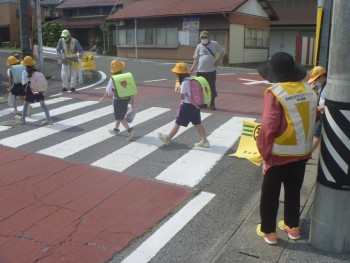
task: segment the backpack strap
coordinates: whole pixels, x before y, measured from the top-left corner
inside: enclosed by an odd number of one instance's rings
[[[200,109],[200,107],[195,103],[191,97],[191,95],[190,97],[186,91],[185,95],[191,102],[192,106],[193,105],[198,109]]]
[[[215,55],[212,50],[207,47],[207,45],[211,44],[210,43],[209,41],[209,43],[205,45],[203,44],[202,44],[214,57],[215,59]]]

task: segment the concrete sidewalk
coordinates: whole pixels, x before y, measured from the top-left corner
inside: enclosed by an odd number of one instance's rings
[[[221,263],[244,262],[310,262],[325,263],[350,262],[350,253],[325,253],[311,246],[309,239],[312,210],[317,173],[318,154],[314,154],[314,158],[308,161],[306,171],[304,182],[301,192],[301,229],[302,227],[301,239],[295,241],[288,238],[287,234],[279,230],[277,232],[279,239],[278,245],[272,246],[265,243],[263,239],[257,236],[256,231],[256,227],[260,222],[259,201],[258,203],[236,232],[227,233],[225,238],[216,246],[222,248],[210,262]],[[278,220],[283,219],[283,189],[281,192]],[[259,196],[255,197],[260,200]]]

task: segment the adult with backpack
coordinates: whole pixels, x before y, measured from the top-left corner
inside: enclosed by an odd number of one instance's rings
[[[179,110],[178,115],[172,128],[169,134],[158,133],[158,138],[163,141],[166,145],[170,144],[171,140],[176,134],[181,126],[187,127],[190,122],[195,126],[202,139],[199,143],[195,143],[195,147],[200,147],[209,148],[210,144],[207,138],[205,130],[201,123],[200,107],[196,105],[191,90],[191,82],[190,73],[187,64],[183,62],[178,62],[172,70],[178,77],[180,85],[180,98],[181,102]]]
[[[19,97],[22,102],[24,103],[25,92],[25,88],[22,84],[22,74],[24,70],[25,72],[25,67],[22,65],[20,65],[20,61],[14,56],[9,56],[7,60],[7,64],[9,67],[7,71],[8,81],[8,90],[14,97],[13,103],[12,103],[11,107],[13,107],[12,113],[16,114],[20,113],[19,112],[17,108],[17,98],[15,97]]]
[[[25,102],[23,108],[22,116],[16,115],[15,118],[20,124],[25,124],[25,118],[27,114],[28,108],[30,103],[34,103],[35,101],[39,102],[46,116],[46,120],[41,122],[42,125],[52,125],[53,123],[47,106],[45,103],[45,98],[44,93],[47,89],[48,84],[46,79],[44,75],[40,72],[36,70],[34,66],[35,62],[31,56],[27,56],[22,60],[22,65],[26,67],[26,68],[22,75],[22,83],[25,87],[26,94],[25,98]]]
[[[218,42],[214,41],[209,38],[209,31],[202,31],[200,34],[201,43],[198,44],[196,48],[193,56],[194,60],[190,72],[193,73],[197,67],[197,76],[203,76],[208,82],[210,86],[211,91],[211,95],[210,110],[216,110],[215,101],[216,96],[217,98],[216,83],[216,73],[217,67],[222,60],[225,53],[224,49],[220,46]],[[202,108],[207,107],[207,104],[200,105]]]
[[[120,132],[119,127],[121,123],[128,132],[127,140],[129,141],[133,139],[135,135],[132,126],[131,128],[125,118],[128,108],[128,104],[134,105],[134,96],[137,92],[136,85],[131,74],[127,73],[122,74],[125,66],[125,62],[118,60],[113,60],[110,65],[110,70],[112,75],[107,85],[105,95],[98,101],[103,102],[107,96],[113,94],[113,105],[115,121],[115,127],[109,130],[110,133],[116,135]]]
[[[77,83],[77,79],[79,67],[79,58],[82,58],[84,52],[78,40],[74,38],[72,38],[69,31],[65,29],[62,32],[56,48],[58,59],[62,61],[62,67],[61,71],[62,85],[61,93],[67,92],[69,87],[71,92],[73,93],[77,92],[75,88]],[[70,84],[67,82],[70,77]]]

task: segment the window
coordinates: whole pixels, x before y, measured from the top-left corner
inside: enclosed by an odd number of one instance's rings
[[[151,47],[177,47],[178,38],[177,35],[177,28],[143,28],[141,29],[137,29],[137,42],[138,46]],[[134,46],[135,39],[135,33],[134,29],[118,29],[118,46]]]
[[[130,29],[126,30],[126,45],[131,46],[133,46],[135,42],[135,33],[134,29]]]
[[[138,29],[137,32],[137,37],[138,45],[144,46],[147,45],[154,45],[154,29],[152,28],[150,29]]]
[[[220,45],[221,46],[225,49],[224,47],[226,46],[226,32],[224,31],[211,31],[209,33],[210,35],[210,39],[217,41]]]
[[[260,28],[246,27],[245,30],[245,47],[248,48],[268,48],[269,46],[269,29],[264,28]]]
[[[126,30],[118,30],[118,45],[123,46],[127,45],[126,44]]]
[[[157,42],[156,40],[157,46],[165,46],[166,44],[166,29],[164,28],[157,28]]]
[[[99,15],[100,13],[100,8],[96,7],[98,8],[94,7],[95,8],[89,7],[91,8],[82,8],[78,9],[78,15],[81,16],[86,16]]]

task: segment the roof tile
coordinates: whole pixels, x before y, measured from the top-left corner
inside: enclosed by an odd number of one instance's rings
[[[57,7],[58,8],[64,9],[73,8],[95,7],[96,6],[113,6],[116,4],[123,4],[123,0],[68,0],[66,1]]]
[[[208,0],[143,0],[142,1],[138,1],[128,6],[116,13],[107,18],[108,20],[123,19],[139,17],[173,16],[181,15],[202,14],[208,14],[224,12],[230,12],[236,9],[248,0],[220,0],[218,1]]]

